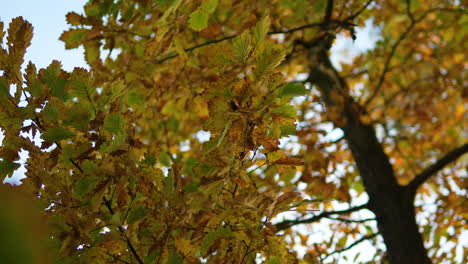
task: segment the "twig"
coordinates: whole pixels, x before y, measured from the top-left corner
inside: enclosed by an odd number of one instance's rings
[[[136,250],[125,232],[121,226],[119,226],[118,229],[122,235],[124,235],[128,247],[130,251],[133,255],[139,264],[144,264],[144,263],[138,254]],[[114,211],[111,206],[111,202],[104,197],[103,198],[104,202],[111,215],[114,215]]]
[[[373,0],[369,0],[362,8],[352,15],[346,18],[345,21],[349,21],[353,20],[357,17],[364,11],[366,10],[369,5],[373,2]]]
[[[346,251],[359,244],[367,240],[371,239],[375,237],[380,233],[374,233],[369,235],[364,236],[361,238],[355,241],[351,244],[348,246],[341,249],[335,251],[329,254],[322,259],[323,260],[324,260],[330,256],[332,256],[332,255]]]
[[[406,0],[406,10],[407,14],[410,19],[413,24],[415,20],[413,15],[411,11],[411,0]]]
[[[346,214],[357,211],[367,208],[368,204],[367,203],[362,205],[354,207],[349,208],[344,210],[332,211],[326,211],[319,214],[306,219],[288,220],[286,220],[275,225],[278,231],[279,230],[283,230],[295,225],[315,222],[323,218],[330,217],[328,216],[339,214]]]
[[[335,220],[350,223],[362,223],[370,221],[375,221],[378,219],[374,218],[370,218],[358,220],[349,219],[345,218],[335,217],[324,217],[331,220]]]
[[[396,51],[401,42],[403,41],[414,26],[415,26],[416,22],[413,21],[403,34],[401,34],[397,41],[392,45],[390,53],[387,58],[384,65],[384,68],[380,75],[379,79],[375,88],[370,96],[366,101],[364,104],[364,108],[366,106],[373,100],[380,90],[382,86],[385,79],[385,77],[389,70],[390,63],[395,54]]]
[[[126,261],[121,259],[114,255],[107,252],[104,253],[111,257],[113,258],[113,259],[126,264],[130,264],[130,263]]]
[[[385,76],[388,72],[390,68],[390,64],[391,60],[395,54],[396,50],[400,44],[406,37],[416,24],[422,21],[426,17],[430,14],[437,11],[444,12],[464,12],[464,10],[462,9],[435,8],[434,8],[428,10],[417,19],[410,19],[411,23],[403,34],[401,34],[397,41],[392,45],[390,53],[385,62],[384,69],[380,75],[377,85],[370,97],[365,101],[364,107],[368,105],[375,97],[378,93],[382,86],[385,79]]]
[[[190,52],[196,49],[213,44],[215,44],[223,41],[232,39],[236,37],[238,35],[232,35],[223,38],[209,41],[196,45],[186,49],[183,50],[186,52]],[[154,61],[151,63],[159,64],[164,62],[170,59],[177,57],[180,54],[173,54],[159,60]]]

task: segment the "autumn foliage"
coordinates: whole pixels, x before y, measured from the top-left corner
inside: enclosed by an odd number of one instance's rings
[[[22,189],[39,203],[40,212],[46,215],[48,256],[58,263],[333,263],[342,253],[363,241],[370,241],[377,249],[371,261],[390,261],[394,263],[420,263],[456,261],[456,247],[441,247],[442,243],[457,242],[462,230],[466,228],[466,159],[460,158],[466,151],[467,103],[465,50],[467,15],[460,1],[381,0],[324,1],[133,0],[129,1],[93,0],[87,3],[82,14],[68,13],[66,18],[71,27],[60,36],[67,50],[83,46],[89,69],[76,68],[71,72],[64,71],[59,61],[53,61],[44,70],[22,60],[33,36],[33,26],[21,17],[11,20],[6,33],[0,21],[0,67],[0,127],[4,135],[0,148],[0,178],[10,176],[19,166],[19,151],[29,152]],[[330,62],[330,49],[337,35],[345,34],[351,39],[356,39],[356,28],[364,25],[367,20],[380,28],[381,38],[371,50],[338,67]],[[318,235],[309,229],[291,227],[320,221],[327,218],[331,236],[317,240]],[[427,203],[435,203],[436,210],[426,211]],[[305,80],[295,79],[299,73],[308,73]],[[359,218],[362,210],[375,217]],[[353,201],[368,196],[364,205]]]

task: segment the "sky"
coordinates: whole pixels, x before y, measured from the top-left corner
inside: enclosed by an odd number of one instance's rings
[[[28,49],[25,58],[25,66],[30,60],[39,68],[47,67],[53,60],[60,60],[65,70],[70,71],[75,67],[83,67],[88,68],[84,60],[83,54],[84,50],[81,48],[70,50],[66,50],[63,42],[58,39],[62,32],[70,27],[65,20],[65,15],[71,11],[82,13],[83,7],[87,1],[83,0],[70,0],[66,1],[54,0],[44,0],[40,1],[34,0],[2,0],[0,12],[0,20],[5,22],[5,29],[13,18],[20,16],[29,21],[34,27],[34,34],[31,45]],[[331,59],[337,68],[340,68],[339,61],[349,61],[352,57],[373,47],[378,35],[378,30],[372,27],[370,21],[365,28],[357,30],[357,41],[354,42],[343,35],[337,36],[337,40],[332,49],[332,55]],[[25,169],[23,165],[21,168],[17,170],[11,178],[4,181],[10,183],[18,184],[20,179],[24,177]],[[355,250],[351,250],[349,255],[351,258],[358,252],[363,250],[372,255],[375,249],[366,242]],[[24,164],[28,156],[26,152],[22,152],[20,163]],[[360,197],[356,204],[363,202],[367,197]],[[326,230],[327,226],[323,225],[323,233],[331,232]],[[0,131],[0,146],[3,138]],[[350,263],[345,260],[338,263]],[[363,218],[368,218],[368,215],[362,215]],[[345,207],[335,209],[345,209]]]
[[[26,63],[31,60],[39,68],[47,67],[53,60],[61,60],[64,70],[71,70],[75,67],[86,67],[83,54],[84,50],[81,48],[70,50],[66,50],[63,42],[58,40],[62,32],[69,27],[65,20],[65,15],[72,10],[82,14],[83,6],[88,1],[82,0],[43,0],[39,1],[35,0],[1,0],[0,16],[0,20],[6,24],[5,29],[12,19],[18,16],[21,16],[32,24],[34,28],[33,33],[32,45],[28,48],[25,58]]]

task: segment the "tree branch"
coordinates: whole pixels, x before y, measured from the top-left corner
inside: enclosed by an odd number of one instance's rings
[[[331,24],[343,25],[347,25],[347,22],[351,21],[362,13],[368,6],[373,0],[368,1],[361,9],[351,16],[347,18],[343,21],[335,20],[331,19],[332,15],[333,7],[333,0],[328,0],[324,20],[323,22],[313,23],[308,24],[304,25],[298,27],[285,30],[273,31],[267,33],[267,35],[284,34],[291,33],[309,28],[316,27],[322,27],[327,26]],[[190,52],[194,50],[202,47],[232,39],[238,36],[237,34],[229,36],[218,39],[212,40],[184,49],[185,52]],[[177,52],[176,54],[170,55],[161,59],[157,60],[149,61],[155,64],[159,64],[179,56]]]
[[[410,25],[403,34],[401,34],[397,41],[392,45],[391,50],[385,62],[383,71],[381,73],[378,81],[377,84],[369,98],[368,98],[364,104],[364,106],[366,106],[373,100],[380,90],[382,86],[385,79],[385,77],[388,72],[390,68],[390,63],[395,54],[396,51],[401,42],[405,39],[408,34],[412,29],[415,26],[416,22],[412,21]]]
[[[319,27],[323,25],[323,22],[319,22],[317,23],[313,23],[304,25],[289,29],[283,30],[272,31],[267,33],[268,35],[281,34],[285,34],[292,33],[296,31],[298,31],[309,28],[315,27]]]
[[[362,8],[352,15],[346,18],[345,21],[348,21],[353,20],[358,16],[365,10],[366,10],[369,5],[373,2],[373,0],[369,0]]]
[[[415,191],[426,181],[433,175],[450,163],[456,160],[463,155],[468,152],[468,143],[454,149],[441,158],[432,165],[424,170],[413,179],[407,186],[411,191]]]
[[[323,260],[324,260],[329,257],[335,254],[340,253],[346,251],[359,244],[367,240],[371,239],[375,237],[380,233],[374,233],[369,235],[364,236],[359,239],[355,241],[351,244],[348,246],[341,249],[335,251],[329,254],[322,259]]]
[[[324,20],[324,24],[325,26],[328,25],[331,20],[333,9],[333,0],[328,0],[327,3],[325,14]]]
[[[336,217],[326,217],[327,219],[339,221],[349,223],[362,223],[370,221],[375,221],[378,219],[374,218],[371,218],[356,220],[344,218]]]
[[[367,208],[367,203],[362,205],[354,207],[349,208],[344,210],[333,211],[329,211],[323,212],[319,214],[306,219],[286,220],[275,225],[278,231],[286,229],[295,225],[315,222],[323,218],[326,218],[332,215],[341,214],[346,214],[357,211]]]
[[[410,24],[404,33],[400,35],[397,41],[392,45],[390,53],[385,62],[384,69],[380,75],[378,82],[375,88],[369,98],[365,102],[364,106],[367,106],[375,97],[378,93],[382,86],[385,79],[385,75],[387,74],[390,69],[390,63],[397,49],[401,42],[405,39],[408,34],[417,24],[423,20],[430,14],[437,11],[442,12],[463,12],[463,9],[436,8],[430,9],[423,13],[419,18],[415,19],[410,10],[408,5],[407,14],[410,19]]]
[[[114,259],[112,260],[116,260],[122,263],[129,264],[130,264],[130,263],[124,260],[123,260],[116,256],[110,253],[106,252],[103,252]]]
[[[131,242],[124,229],[120,226],[119,225],[118,229],[122,235],[124,235],[128,247],[130,251],[133,255],[139,264],[144,264],[143,260],[141,258],[138,254],[135,248]],[[111,205],[111,201],[106,199],[107,198],[103,197],[104,203],[108,210],[111,215],[114,215],[114,210],[113,210]]]

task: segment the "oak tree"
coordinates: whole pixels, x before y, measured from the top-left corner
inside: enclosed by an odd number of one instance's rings
[[[83,46],[89,69],[76,68],[71,72],[64,71],[59,61],[54,61],[44,69],[37,69],[33,62],[24,63],[23,58],[33,36],[33,26],[19,16],[10,22],[6,33],[0,21],[0,87],[0,124],[4,137],[0,150],[0,177],[10,176],[18,167],[19,151],[29,152],[22,188],[39,202],[49,225],[47,238],[51,258],[60,263],[334,263],[342,253],[367,240],[378,248],[371,262],[409,263],[452,262],[458,258],[455,246],[441,247],[457,242],[466,225],[466,159],[459,158],[468,151],[467,137],[465,35],[468,16],[463,1],[377,0],[328,1],[282,0],[153,0],[90,0],[82,13],[68,13],[66,18],[71,27],[60,36],[67,50]],[[337,36],[345,35],[356,42],[356,30],[367,22],[380,29],[380,38],[372,49],[338,66],[330,62],[331,48]],[[320,236],[313,231],[323,219],[332,235],[318,243],[310,242]],[[306,255],[295,252],[301,246],[306,248]],[[361,211],[366,211],[370,218],[359,218]],[[367,201],[360,205],[354,201],[364,197]],[[429,200],[436,209],[427,211]],[[312,223],[312,229],[298,226]]]

